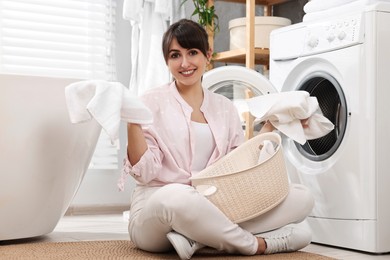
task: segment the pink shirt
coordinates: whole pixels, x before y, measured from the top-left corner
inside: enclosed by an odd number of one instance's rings
[[[191,172],[191,168],[194,152],[194,144],[195,138],[193,129],[191,125],[191,117],[192,109],[181,96],[177,90],[174,82],[161,87],[152,89],[144,94],[140,99],[149,107],[153,114],[153,125],[147,129],[144,129],[144,134],[148,145],[148,149],[143,155],[138,163],[132,166],[127,158],[124,159],[124,163],[123,174],[129,174],[134,177],[138,185],[158,186],[162,186],[169,183],[177,183],[190,184],[189,178],[197,172]],[[222,95],[214,93],[204,88],[204,99],[200,109],[203,113],[208,123],[215,141],[215,147],[207,164],[209,165],[216,161],[241,144],[244,140],[244,136],[239,116],[235,107],[231,101]]]

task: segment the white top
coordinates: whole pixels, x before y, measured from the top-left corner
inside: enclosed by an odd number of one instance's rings
[[[212,153],[215,148],[215,142],[211,131],[207,123],[202,123],[191,121],[194,130],[195,136],[195,150],[193,159],[192,164],[192,171],[199,171],[203,170],[206,166],[210,158]]]

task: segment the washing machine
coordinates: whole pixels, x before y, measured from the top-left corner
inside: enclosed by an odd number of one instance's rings
[[[313,232],[313,242],[374,253],[390,252],[390,117],[389,113],[390,107],[390,4],[379,2],[369,6],[362,6],[361,10],[328,19],[300,23],[272,31],[270,38],[270,81],[278,91],[287,91],[304,90],[317,97],[322,113],[335,124],[334,130],[324,137],[307,141],[303,146],[289,139],[284,138],[283,142],[287,166],[291,181],[304,184],[311,189],[315,197],[315,207],[306,222]]]
[[[242,66],[234,65],[228,65],[215,68],[208,71],[204,74],[202,83],[203,87],[208,89],[213,92],[223,95],[230,99],[236,107],[240,116],[246,138],[250,138],[260,130],[262,126],[262,122],[258,122],[255,118],[250,119],[249,111],[246,99],[253,97],[277,92],[276,88],[271,83],[267,77],[256,71]],[[250,128],[254,131],[248,131]]]

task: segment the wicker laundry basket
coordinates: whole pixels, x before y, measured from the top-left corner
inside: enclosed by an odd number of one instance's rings
[[[191,178],[192,184],[197,190],[203,194],[221,210],[232,222],[239,223],[251,219],[268,211],[277,205],[287,196],[289,189],[289,183],[281,143],[281,138],[279,134],[271,132],[258,135],[248,140],[221,159]],[[258,162],[260,151],[259,146],[262,146],[264,140],[269,140],[277,145],[274,154],[269,158],[261,163]]]

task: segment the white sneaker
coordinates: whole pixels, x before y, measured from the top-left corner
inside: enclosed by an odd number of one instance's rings
[[[296,227],[286,227],[279,229],[270,232],[262,233],[255,236],[264,238],[267,245],[267,247],[264,254],[270,254],[287,252],[291,252],[299,250],[305,247],[310,244],[311,240],[311,234],[308,230]]]
[[[181,260],[186,260],[190,259],[195,252],[199,249],[204,247],[205,246],[197,242],[187,238],[184,236],[176,232],[172,231],[167,234],[167,237],[175,249]]]

